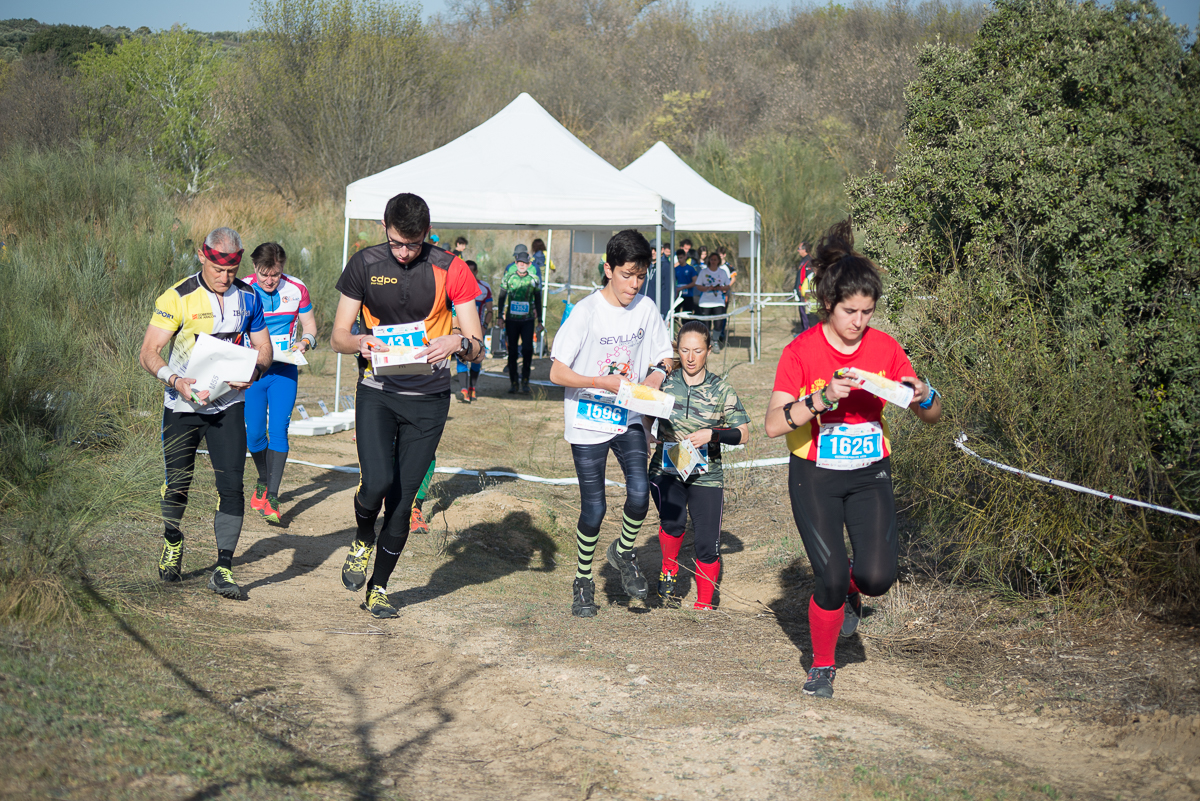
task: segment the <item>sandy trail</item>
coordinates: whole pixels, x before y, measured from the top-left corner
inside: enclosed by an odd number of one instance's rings
[[[936,681],[872,650],[869,639],[855,638],[840,645],[835,700],[810,699],[800,692],[808,633],[799,623],[781,624],[756,601],[777,601],[782,594],[762,554],[751,549],[726,557],[722,611],[708,613],[609,604],[590,622],[569,616],[572,555],[552,533],[576,502],[575,488],[547,488],[511,482],[480,490],[459,484],[429,535],[412,538],[389,587],[402,613],[393,621],[376,621],[358,607],[363,597],[340,588],[339,573],[351,532],[354,477],[290,465],[285,483],[283,527],[250,521],[234,568],[248,598],[242,604],[195,596],[253,630],[241,636],[246,648],[277,667],[283,690],[312,711],[325,727],[320,747],[351,747],[368,766],[369,780],[412,799],[794,798],[820,784],[845,795],[870,797],[872,789],[915,779],[984,796],[1044,797],[1039,787],[1080,797],[1186,799],[1200,791],[1200,719],[1157,717],[1120,729],[1085,722],[1069,714],[955,701],[936,691]],[[298,457],[348,464],[349,434],[298,445]],[[641,538],[642,567],[657,571],[654,526],[649,520]],[[598,597],[615,590],[615,575],[607,567],[598,580]]]

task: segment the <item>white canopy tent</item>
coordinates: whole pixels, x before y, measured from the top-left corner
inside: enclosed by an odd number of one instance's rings
[[[406,162],[349,184],[346,190],[343,265],[348,259],[350,220],[381,220],[388,200],[403,191],[417,194],[428,202],[433,226],[474,229],[543,229],[566,228],[582,231],[610,231],[631,227],[656,229],[656,244],[662,241],[662,230],[674,230],[674,205],[668,198],[625,175],[599,156],[557,121],[528,94],[524,92],[492,118],[445,145]],[[336,394],[340,402],[340,356]]]
[[[667,197],[676,199],[675,230],[739,234],[739,256],[749,256],[751,293],[751,362],[760,356],[759,347],[761,336],[761,311],[758,303],[761,292],[760,262],[761,258],[761,216],[754,207],[735,199],[712,185],[690,167],[661,140],[623,170],[623,174]]]

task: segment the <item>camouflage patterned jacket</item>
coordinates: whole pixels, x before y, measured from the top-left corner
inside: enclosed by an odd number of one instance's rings
[[[711,371],[706,371],[705,379],[699,385],[689,386],[685,383],[683,369],[675,369],[663,383],[660,390],[675,396],[676,402],[669,420],[659,420],[658,439],[662,442],[676,442],[682,437],[705,428],[735,428],[750,421],[735,391],[721,378]],[[713,442],[708,445],[709,469],[707,473],[689,478],[687,484],[701,486],[723,486],[720,443]],[[651,458],[649,474],[653,478],[663,474],[663,445],[659,444]]]

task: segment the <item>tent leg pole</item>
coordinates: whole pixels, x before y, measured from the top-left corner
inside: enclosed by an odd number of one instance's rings
[[[334,410],[336,412],[340,411],[340,407],[341,393],[340,394],[341,379],[342,354],[338,353],[336,363]],[[342,269],[344,269],[348,256],[348,247],[350,223],[349,217],[345,221],[343,250]]]

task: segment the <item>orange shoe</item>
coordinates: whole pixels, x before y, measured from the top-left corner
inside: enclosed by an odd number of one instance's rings
[[[476,388],[470,388],[469,393],[470,391],[470,398],[473,403],[477,399]]]
[[[413,506],[410,519],[410,533],[415,533],[420,534],[429,532],[429,526],[420,509]]]
[[[257,483],[252,493],[252,498],[250,502],[250,509],[261,512],[263,505],[266,501],[267,494],[265,486]]]
[[[264,518],[269,522],[276,523],[280,523],[279,504],[277,496],[266,496],[264,492],[264,496],[260,510]]]

